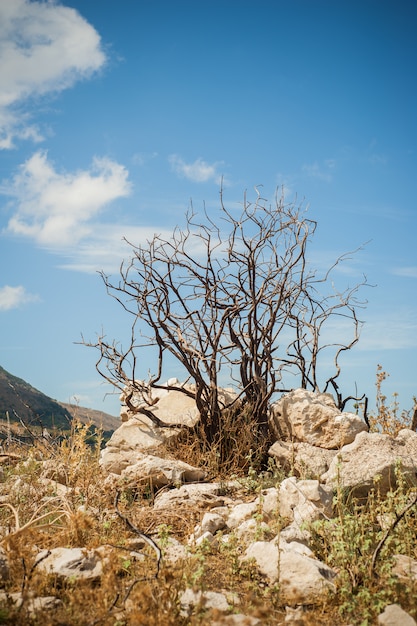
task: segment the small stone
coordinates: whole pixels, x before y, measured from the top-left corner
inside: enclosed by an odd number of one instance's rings
[[[258,502],[251,502],[249,503],[243,503],[233,507],[227,519],[227,527],[230,529],[234,529],[244,521],[253,516],[258,512]]]
[[[386,606],[384,612],[379,615],[377,622],[379,626],[416,626],[416,622],[409,614],[404,611],[400,605],[396,604],[393,604]]]
[[[201,524],[201,528],[202,532],[210,532],[214,534],[219,530],[223,529],[226,525],[224,517],[218,514],[211,512],[206,512],[203,517]]]
[[[394,565],[391,572],[404,582],[409,581],[417,582],[417,561],[405,555],[394,555]]]
[[[205,609],[215,609],[218,611],[225,612],[229,611],[230,606],[225,595],[219,592],[207,591],[195,591],[189,588],[187,588],[180,598],[181,614],[186,617],[190,616],[194,607],[198,606]]]
[[[37,561],[38,570],[64,578],[87,579],[97,579],[102,575],[103,565],[101,557],[95,551],[89,551],[79,548],[67,548],[59,547],[48,551],[46,550],[38,554]]]

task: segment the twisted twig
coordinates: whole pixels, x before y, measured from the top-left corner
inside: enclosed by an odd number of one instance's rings
[[[159,573],[162,556],[161,550],[154,540],[148,535],[142,532],[124,515],[119,511],[118,505],[121,493],[119,489],[115,495],[114,505],[116,512],[120,519],[122,519],[128,527],[147,543],[155,552],[157,557],[157,562],[156,571],[153,578],[157,578]]]
[[[389,528],[388,528],[383,537],[378,544],[373,554],[370,571],[372,576],[374,573],[376,562],[383,547],[386,541],[391,533],[405,515],[413,506],[417,504],[417,494],[414,499],[405,507],[401,513],[396,514],[396,518]]]

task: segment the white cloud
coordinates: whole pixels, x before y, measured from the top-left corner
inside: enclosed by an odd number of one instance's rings
[[[193,163],[187,163],[178,155],[174,154],[169,157],[169,159],[172,169],[180,176],[184,177],[194,182],[202,183],[212,180],[218,183],[221,181],[221,176],[216,169],[223,163],[217,162],[210,164],[208,163],[201,158],[196,159]]]
[[[17,308],[27,303],[37,301],[39,300],[39,297],[33,294],[28,293],[23,286],[18,286],[14,287],[7,285],[0,288],[0,311],[6,311]]]
[[[3,187],[2,192],[15,198],[15,212],[8,224],[7,231],[12,234],[31,238],[39,245],[53,249],[73,245],[90,234],[94,227],[92,220],[102,211],[105,206],[114,200],[129,195],[131,186],[128,180],[128,172],[125,167],[107,158],[95,158],[90,169],[73,173],[57,173],[48,159],[47,153],[38,151],[24,163],[10,184]]]
[[[33,241],[39,246],[61,257],[59,268],[91,273],[101,270],[107,273],[117,272],[123,259],[129,259],[132,255],[132,248],[125,242],[124,237],[137,246],[145,244],[157,235],[167,240],[172,237],[172,230],[155,226],[139,226],[109,219],[103,220],[103,212],[109,203],[129,195],[131,191],[127,168],[106,158],[95,158],[89,169],[72,172],[59,172],[44,151],[38,151],[22,164],[14,177],[0,187],[0,193],[11,196],[10,206],[13,213],[3,234],[25,237]]]
[[[406,267],[402,267],[396,268],[391,271],[392,274],[408,278],[417,278],[417,266],[410,266]]]
[[[88,77],[104,65],[106,58],[101,46],[99,33],[74,9],[57,4],[54,0],[46,2],[23,0],[0,0],[0,85],[0,149],[12,148],[15,137],[38,141],[42,138],[39,129],[30,123],[30,117],[21,107],[29,98],[61,91],[72,86],[76,81]]]

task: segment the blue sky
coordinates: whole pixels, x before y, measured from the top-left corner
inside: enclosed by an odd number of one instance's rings
[[[343,359],[343,392],[366,391],[372,404],[375,394],[375,372],[378,363],[390,373],[385,394],[399,393],[401,406],[410,409],[417,390],[417,258],[415,241],[417,230],[417,93],[416,72],[417,50],[417,3],[410,1],[358,0],[337,2],[329,0],[176,0],[67,0],[62,2],[0,1],[0,365],[54,398],[118,414],[119,402],[95,371],[96,352],[78,344],[81,334],[92,340],[103,331],[108,338],[127,339],[130,320],[106,293],[97,270],[116,275],[121,260],[130,255],[123,236],[137,244],[184,223],[184,214],[191,203],[215,216],[219,203],[219,183],[223,176],[226,202],[235,207],[257,184],[272,201],[277,187],[284,188],[286,198],[309,206],[308,216],[319,223],[311,252],[319,267],[326,267],[340,254],[370,242],[333,277],[354,284],[364,275],[377,287],[362,292],[369,305],[359,316],[365,321],[359,345]],[[144,377],[153,364],[143,359]]]

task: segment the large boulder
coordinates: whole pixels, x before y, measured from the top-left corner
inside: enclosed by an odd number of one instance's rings
[[[101,455],[100,463],[104,470],[110,473],[121,474],[125,468],[136,463],[140,459],[140,455],[144,453],[150,453],[169,440],[178,436],[180,428],[160,428],[147,415],[140,413],[135,413],[116,430],[112,435]],[[172,391],[162,390],[162,397],[153,405],[146,408],[162,422],[170,424],[183,424],[187,426],[193,426],[199,418],[199,414],[194,398],[179,391]]]
[[[289,477],[282,482],[278,490],[279,508],[279,512],[281,517],[297,523],[301,526],[303,523],[314,521],[323,517],[331,517],[333,513],[333,489],[328,486],[320,484],[318,480],[298,480],[294,477]]]
[[[193,427],[198,421],[200,416],[195,399],[195,386],[181,383],[176,379],[170,379],[159,389],[153,391],[152,396],[145,401],[144,397],[138,393],[132,393],[127,387],[121,395],[122,406],[121,411],[122,424],[112,435],[101,455],[100,464],[106,472],[120,475],[128,467],[141,461],[141,455],[155,453],[160,446],[170,440],[177,438],[183,427]],[[236,394],[231,389],[219,389],[220,401],[225,405],[229,404],[236,398]],[[161,424],[179,425],[178,428],[161,426]]]
[[[173,459],[165,459],[152,455],[145,455],[138,453],[136,462],[122,470],[121,475],[124,483],[129,485],[148,484],[157,489],[167,485],[175,485],[190,482],[199,482],[204,481],[207,475],[205,471],[194,467],[182,461]]]
[[[292,475],[304,478],[318,478],[329,469],[332,460],[337,453],[337,450],[330,450],[312,445],[304,442],[276,441],[269,449],[268,453],[276,462],[281,467],[287,472],[291,472]]]
[[[331,394],[313,392],[303,389],[297,389],[287,394],[271,405],[269,422],[271,428],[278,439],[285,439],[298,442],[305,442],[313,446],[328,449],[337,449],[353,441],[358,433],[367,430],[367,425],[360,417],[352,413],[341,413],[337,407]]]
[[[120,397],[122,404],[120,414],[122,422],[126,422],[135,417],[143,417],[135,411],[142,407],[150,411],[158,418],[162,421],[168,423],[177,423],[193,425],[198,417],[198,412],[194,397],[194,386],[181,383],[176,379],[169,379],[161,388],[152,390],[152,393],[145,399],[143,395],[138,392],[132,392],[131,388],[126,387]],[[174,387],[177,389],[170,389]]]
[[[370,490],[375,486],[383,496],[396,485],[396,472],[398,467],[410,485],[417,485],[417,433],[409,429],[402,429],[395,438],[384,434],[363,432],[358,435],[353,443],[344,446],[334,458],[328,471],[322,475],[321,480],[327,484],[334,487],[338,486],[350,491],[352,495],[358,498],[366,498]]]
[[[171,378],[157,389],[151,389],[150,393],[145,395],[131,389],[129,386],[126,386],[120,397],[122,406],[120,412],[122,422],[125,422],[137,415],[136,409],[143,407],[150,411],[162,421],[170,423],[186,423],[192,426],[198,418],[198,412],[194,398],[196,389],[195,385],[181,382],[176,378]],[[236,398],[236,394],[233,389],[225,388],[219,388],[218,391],[220,403],[225,406],[231,404]],[[142,384],[146,390],[146,384],[141,381],[137,381]],[[172,418],[175,414],[176,419]]]

